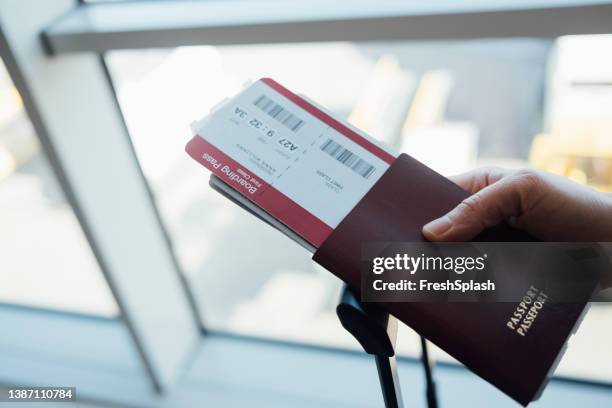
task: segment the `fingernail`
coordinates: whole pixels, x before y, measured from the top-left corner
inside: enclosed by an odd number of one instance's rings
[[[451,228],[452,224],[448,217],[444,216],[430,222],[423,227],[423,232],[430,236],[437,237],[442,235],[446,232]]]

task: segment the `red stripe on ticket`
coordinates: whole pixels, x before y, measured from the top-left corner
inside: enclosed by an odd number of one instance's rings
[[[193,158],[212,172],[226,183],[259,206],[293,230],[298,232],[308,241],[317,247],[326,239],[333,229],[272,186],[257,177],[247,169],[199,136],[194,136],[188,143],[185,150]]]

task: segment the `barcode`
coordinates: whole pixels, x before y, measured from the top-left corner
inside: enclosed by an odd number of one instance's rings
[[[288,111],[280,105],[264,95],[260,95],[253,104],[273,118],[295,132],[297,132],[304,123],[301,119]]]
[[[367,178],[375,171],[375,167],[352,152],[329,138],[321,147],[321,150],[360,175],[365,178]]]

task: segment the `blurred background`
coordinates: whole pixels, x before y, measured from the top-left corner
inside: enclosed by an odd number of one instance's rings
[[[612,36],[569,36],[551,40],[529,38],[440,42],[347,43],[287,44],[247,46],[202,46],[110,52],[105,55],[118,100],[140,163],[150,186],[204,327],[210,330],[357,350],[358,344],[339,326],[335,313],[341,282],[311,262],[309,253],[209,189],[207,172],[183,153],[183,145],[191,137],[189,126],[223,98],[237,93],[246,82],[267,76],[312,99],[377,138],[419,159],[447,176],[487,164],[519,169],[530,166],[553,172],[602,191],[612,190]],[[114,318],[119,311],[72,211],[61,190],[23,108],[21,99],[2,65],[0,70],[0,302]],[[557,372],[566,376],[612,383],[612,305],[594,304]],[[418,336],[402,326],[398,343],[399,354],[418,355]],[[436,359],[453,360],[437,349]]]
[[[0,393],[8,383],[78,385],[86,396],[113,406],[129,401],[128,406],[200,406],[204,395],[211,406],[329,406],[352,406],[348,396],[366,406],[379,406],[380,398],[374,365],[338,321],[335,310],[343,286],[339,280],[313,263],[305,250],[210,189],[208,171],[185,154],[184,145],[192,136],[189,124],[205,116],[218,102],[239,92],[246,83],[268,76],[332,111],[338,117],[448,176],[486,165],[516,169],[531,167],[554,173],[603,192],[612,192],[612,35],[555,35],[543,29],[540,38],[513,37],[502,31],[498,39],[478,34],[475,39],[363,42],[317,42],[149,48],[147,35],[160,34],[151,43],[181,42],[192,20],[181,8],[208,10],[200,5],[211,3],[211,18],[195,21],[231,34],[242,29],[232,18],[262,20],[262,29],[292,14],[277,9],[224,7],[232,1],[74,0],[26,0],[39,9],[0,0],[0,239]],[[74,181],[87,163],[72,158],[94,156],[86,148],[69,150],[76,138],[92,137],[69,123],[57,130],[48,125],[53,116],[71,119],[99,108],[102,120],[122,126],[86,125],[118,130],[110,145],[132,142],[111,151],[136,153],[115,172],[83,172],[95,180],[133,186],[121,178],[137,160],[149,189],[162,225],[151,229],[163,245],[147,243],[141,247],[156,248],[175,263],[160,266],[155,277],[134,268],[146,263],[102,253],[110,248],[113,255],[126,241],[99,246],[110,233],[99,226],[115,222],[107,212],[99,218],[82,196],[128,204],[128,199],[101,196]],[[612,379],[612,303],[594,303],[555,373],[557,380],[539,404],[544,406],[575,406],[582,401],[611,401]],[[433,357],[439,364],[443,403],[488,407],[515,403],[467,371],[443,351],[434,348]],[[418,334],[400,324],[397,346],[409,398],[422,403],[421,369],[415,362],[421,351]],[[514,1],[496,3],[439,1],[432,13],[462,14],[475,4],[507,16],[513,8],[530,10],[532,2]],[[378,8],[363,0],[355,10],[328,3],[329,14],[359,20],[359,12],[377,17]],[[80,94],[39,81],[33,73],[47,73],[72,87],[105,91],[74,103]],[[59,55],[42,55],[39,33],[54,27]],[[428,12],[429,2],[413,2],[404,10],[401,2],[388,1],[388,10],[411,13]],[[47,6],[75,17],[62,27],[62,20],[42,21]],[[532,0],[556,15],[551,21],[564,21],[555,2]],[[167,299],[155,298],[166,283],[160,275],[173,277],[178,291],[169,286]],[[497,33],[481,15],[479,31]],[[144,189],[129,197],[152,203]],[[143,224],[123,217],[127,231]],[[138,50],[125,47],[117,38],[129,38]],[[194,342],[180,341],[184,333],[196,333]],[[179,26],[179,33],[164,33],[167,24]],[[163,385],[176,392],[156,395]],[[102,12],[78,15],[78,9],[97,10]],[[118,158],[107,157],[108,168],[115,166]],[[385,30],[394,14],[378,26]],[[355,365],[356,356],[371,365]],[[165,17],[160,9],[176,13]],[[574,0],[558,0],[564,6]]]

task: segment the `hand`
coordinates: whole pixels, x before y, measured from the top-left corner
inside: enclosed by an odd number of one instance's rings
[[[525,230],[535,237],[544,241],[579,241],[612,242],[612,198],[585,186],[580,185],[562,177],[535,170],[510,171],[497,168],[483,168],[451,178],[457,184],[473,194],[444,216],[425,225],[422,232],[426,239],[433,241],[466,241],[472,239],[484,229],[505,221],[517,228]],[[612,280],[606,283],[612,285]]]

